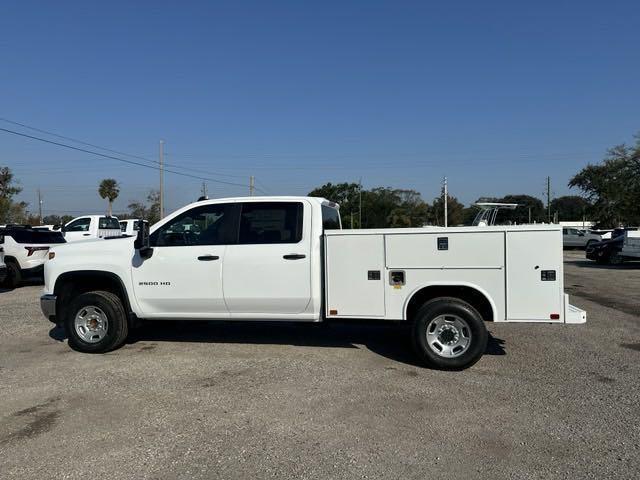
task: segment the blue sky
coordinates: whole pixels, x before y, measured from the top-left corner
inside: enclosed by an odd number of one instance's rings
[[[608,147],[631,140],[640,129],[639,1],[467,2],[330,2],[160,2],[39,2],[4,0],[0,20],[0,117],[154,160],[160,138],[166,141],[167,162],[208,173],[191,173],[243,185],[255,174],[259,187],[271,194],[303,194],[326,181],[362,181],[365,187],[386,186],[417,189],[428,201],[438,194],[442,175],[448,175],[451,194],[468,204],[480,196],[525,193],[542,197],[546,176],[551,175],[554,195],[567,194],[567,180],[586,163],[600,160]],[[119,211],[157,185],[157,172],[0,133],[0,164],[11,166],[24,189],[20,197],[36,208],[36,188],[42,188],[45,213],[104,211],[105,203],[96,195],[99,179],[114,176],[123,187],[114,209]],[[202,181],[166,174],[166,202],[170,211],[198,197]],[[207,182],[211,196],[243,195],[248,188]],[[40,135],[0,121],[0,127]]]

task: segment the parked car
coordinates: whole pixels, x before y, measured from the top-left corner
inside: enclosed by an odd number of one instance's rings
[[[588,245],[585,251],[585,255],[587,259],[593,260],[600,264],[609,264],[612,257],[616,258],[622,247],[623,241],[623,237],[620,236],[608,239]]]
[[[601,236],[593,233],[583,231],[576,228],[566,227],[562,228],[563,238],[563,244],[564,248],[585,248],[591,244],[598,242],[602,240]]]
[[[139,219],[128,219],[124,220],[120,220],[120,225],[122,234],[133,236],[136,235],[139,229]],[[144,220],[144,224],[148,225],[148,221]]]
[[[586,312],[569,304],[569,296],[563,292],[561,227],[557,225],[368,229],[342,230],[337,205],[319,197],[251,197],[207,200],[185,206],[148,229],[142,225],[137,236],[89,241],[53,248],[45,265],[45,286],[41,301],[42,312],[49,321],[65,325],[71,348],[84,352],[107,352],[121,346],[137,320],[259,320],[312,322],[359,319],[410,322],[415,351],[423,362],[443,369],[460,369],[474,364],[485,351],[488,336],[485,322],[575,324],[586,323]]]
[[[50,246],[65,243],[65,239],[60,232],[54,232],[46,230],[34,230],[27,226],[8,226],[0,229],[0,242],[4,251],[4,261],[6,265],[7,273],[4,284],[9,287],[14,287],[20,284],[23,279],[34,277],[42,278],[43,268]]]
[[[91,238],[102,238],[113,237],[122,235],[121,227],[118,218],[113,216],[95,215],[89,215],[75,218],[62,227],[62,231],[67,242],[73,242],[81,240],[85,240]]]
[[[640,260],[640,233],[635,229],[615,229],[613,238],[593,244],[586,249],[586,258],[596,261],[597,263],[604,264],[618,265],[626,261]]]

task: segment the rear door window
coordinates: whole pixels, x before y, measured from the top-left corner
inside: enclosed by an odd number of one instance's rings
[[[297,243],[301,241],[302,237],[303,213],[303,205],[299,202],[253,202],[249,203],[243,203],[240,218],[239,239],[238,244],[268,244]]]
[[[117,218],[113,217],[100,217],[99,222],[98,228],[101,229],[116,229],[120,230],[121,227],[119,222]]]

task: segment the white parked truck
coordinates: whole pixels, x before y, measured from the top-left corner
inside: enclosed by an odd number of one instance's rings
[[[140,219],[127,219],[121,220],[119,222],[122,234],[132,236],[136,235],[140,225]],[[142,223],[148,223],[145,219]]]
[[[100,215],[89,215],[78,217],[72,220],[63,226],[61,230],[67,242],[72,242],[94,238],[103,238],[121,236],[122,234],[120,223],[117,217]]]
[[[532,225],[512,227],[400,228],[367,230],[341,230],[338,205],[317,197],[251,197],[199,201],[180,209],[151,227],[140,229],[137,237],[105,238],[52,249],[45,267],[45,285],[41,305],[45,317],[66,327],[71,348],[85,352],[105,352],[121,346],[137,319],[155,320],[172,319],[277,320],[311,322],[335,319],[363,319],[410,322],[415,351],[426,364],[451,370],[466,367],[477,361],[485,351],[488,335],[485,322],[538,322],[562,324],[586,322],[585,312],[570,305],[563,291],[562,231],[557,225]]]

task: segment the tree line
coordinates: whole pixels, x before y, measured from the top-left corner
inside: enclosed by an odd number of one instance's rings
[[[610,228],[622,225],[640,225],[640,136],[636,136],[633,145],[622,144],[611,148],[600,163],[587,165],[570,179],[568,186],[579,190],[583,196],[571,195],[556,198],[547,206],[539,199],[530,195],[516,194],[499,197],[480,197],[477,201],[516,203],[520,205],[517,209],[500,211],[500,223],[510,223],[547,222],[550,214],[557,221],[589,219],[595,221],[600,228]],[[444,204],[442,195],[435,198],[430,202],[425,202],[418,191],[407,189],[396,189],[385,187],[362,189],[358,183],[328,183],[312,190],[308,195],[323,197],[340,204],[343,227],[350,228],[411,227],[444,224]],[[28,203],[14,199],[22,190],[7,166],[0,168],[0,223],[16,223],[39,224],[41,219],[28,210]],[[144,201],[130,201],[127,211],[117,214],[118,218],[146,218],[153,224],[160,218],[159,191],[151,189]],[[448,196],[448,225],[470,225],[479,209],[473,205],[465,206],[456,197]],[[119,183],[112,177],[101,181],[98,187],[99,196],[108,202],[108,213],[111,214],[113,203],[120,193]],[[41,220],[45,224],[63,224],[71,219],[71,215],[47,215]]]
[[[517,224],[533,222],[546,222],[551,218],[557,221],[578,221],[585,218],[595,222],[598,228],[613,228],[621,225],[632,226],[640,225],[640,134],[632,145],[618,145],[609,150],[601,163],[588,165],[571,178],[567,186],[579,189],[583,196],[569,195],[556,198],[547,206],[539,199],[530,195],[515,194],[498,197],[480,197],[476,202],[518,203],[519,207],[514,210],[501,210],[499,219],[500,223]],[[444,225],[444,195],[439,196],[426,203],[417,191],[384,187],[362,190],[360,185],[355,183],[328,183],[309,192],[309,196],[319,196],[340,203],[344,228],[416,227],[426,225]],[[479,210],[475,205],[464,206],[456,197],[448,196],[448,225],[470,225]]]
[[[55,225],[64,225],[75,217],[69,214],[57,215],[43,215],[42,219],[28,210],[28,203],[13,199],[23,190],[16,182],[13,174],[8,167],[0,167],[0,224]],[[119,219],[138,218],[145,218],[152,224],[160,220],[160,198],[158,190],[151,189],[144,201],[130,201],[126,211],[115,214]],[[120,187],[117,181],[112,178],[102,179],[98,187],[98,195],[108,201],[107,214],[112,216],[112,204],[119,197]]]

